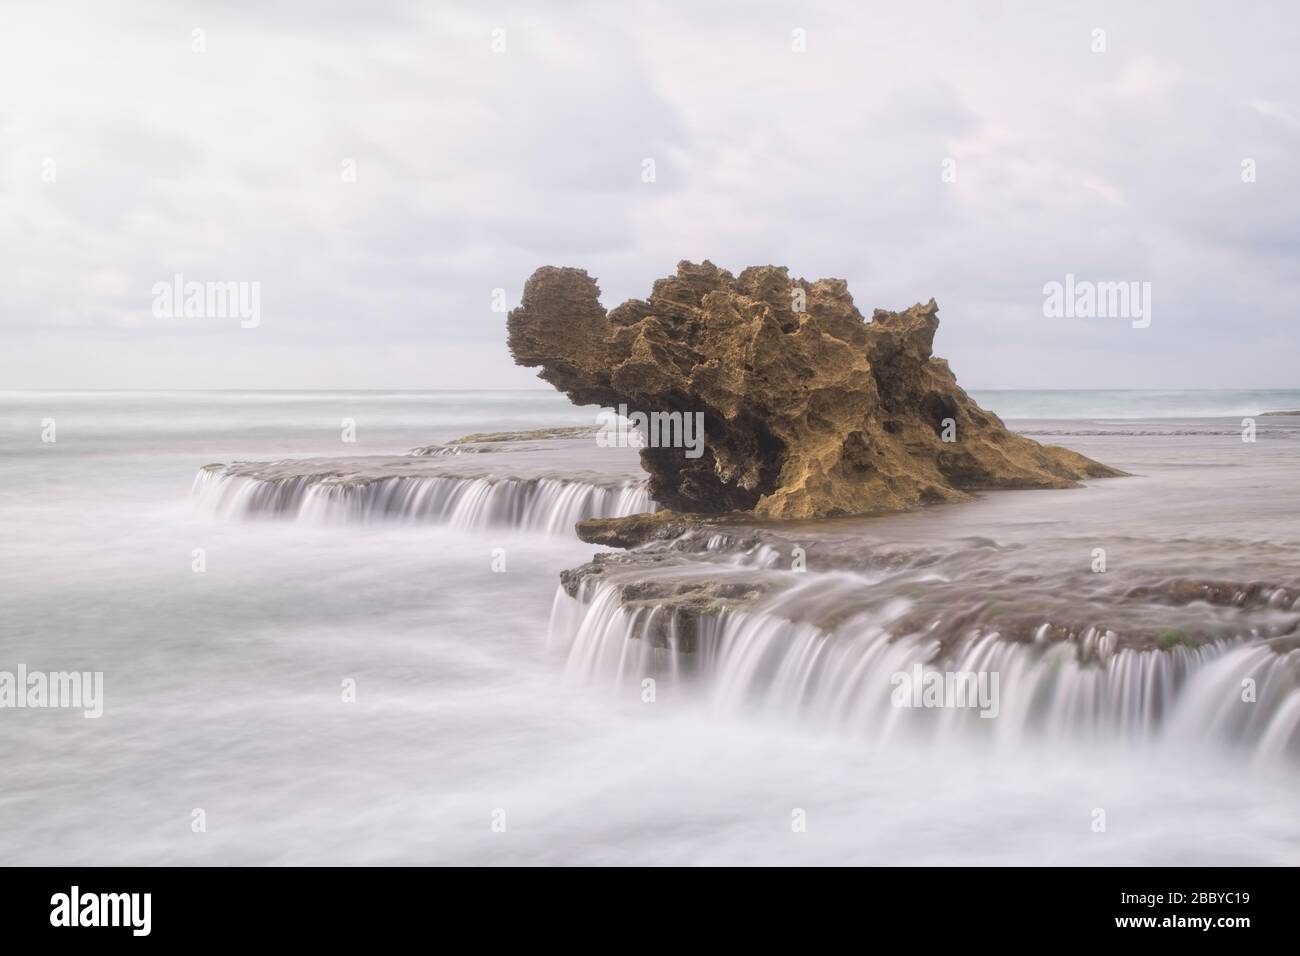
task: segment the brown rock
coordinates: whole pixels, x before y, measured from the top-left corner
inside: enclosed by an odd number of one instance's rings
[[[985,488],[1071,488],[1079,479],[1123,474],[1066,449],[1042,445],[1008,431],[998,417],[978,407],[958,385],[945,360],[931,356],[938,309],[934,301],[899,312],[876,310],[868,323],[856,308],[843,279],[791,280],[785,267],[754,266],[735,276],[707,262],[680,262],[675,276],[656,281],[648,301],[631,300],[606,313],[595,281],[580,269],[542,267],[526,282],[521,306],[508,315],[509,346],[517,364],[541,368],[539,375],[580,404],[627,405],[630,411],[704,413],[705,451],[693,460],[680,448],[643,448],[641,455],[654,499],[675,511],[713,514],[751,510],[764,517],[799,518],[892,511],[932,502],[962,500]],[[806,298],[802,312],[794,309],[796,289]],[[947,419],[955,441],[944,441]]]
[[[681,515],[666,509],[654,512],[614,518],[592,518],[577,522],[575,529],[580,540],[605,547],[634,548],[652,541],[674,540],[690,530],[714,524],[743,522],[747,515]]]

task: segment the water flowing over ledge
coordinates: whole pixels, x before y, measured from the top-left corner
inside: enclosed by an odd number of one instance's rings
[[[726,711],[770,711],[875,740],[919,734],[1018,746],[1033,739],[1151,746],[1160,750],[1207,745],[1290,767],[1300,756],[1300,541],[1289,496],[1299,439],[1291,428],[1277,428],[1277,439],[1247,444],[1236,434],[1204,434],[1158,443],[1139,433],[1160,429],[1145,421],[1083,443],[1142,478],[1073,491],[988,492],[974,502],[907,515],[797,523],[673,520],[671,515],[579,528],[583,540],[618,549],[564,573],[553,607],[549,637],[571,678],[636,693],[645,678],[655,678],[661,701],[681,693]],[[978,707],[896,706],[894,678],[920,666],[924,675],[998,674],[998,715],[984,719]]]
[[[628,607],[619,584],[587,580],[575,598],[559,588],[552,610],[548,642],[567,653],[566,673],[573,679],[635,687],[648,677],[702,696],[724,711],[767,710],[809,719],[877,739],[917,733],[988,735],[1001,745],[1031,738],[1159,740],[1166,743],[1213,741],[1252,751],[1261,759],[1300,756],[1300,650],[1275,647],[1272,642],[1217,641],[1197,647],[1176,646],[1167,650],[1115,649],[1114,633],[1090,630],[1078,641],[1047,643],[1045,624],[1038,641],[1023,643],[973,631],[946,646],[927,633],[909,633],[899,626],[913,607],[906,598],[892,598],[871,612],[855,614],[829,628],[799,619],[811,598],[824,604],[825,582],[809,581],[740,611],[724,607],[702,614],[669,605]],[[985,720],[976,707],[913,708],[894,705],[895,675],[921,672],[998,674],[997,714]],[[1247,681],[1253,681],[1254,701],[1242,700]]]
[[[440,523],[464,530],[497,527],[570,535],[576,522],[593,518],[616,518],[656,510],[634,449],[599,447],[589,427],[565,427],[522,432],[480,433],[441,444],[413,448],[405,455],[374,455],[206,465],[199,471],[191,492],[199,512],[222,519],[274,517],[317,523],[354,523],[400,521]]]
[[[279,517],[318,523],[354,523],[390,520],[441,522],[460,529],[506,527],[557,534],[569,534],[578,521],[595,517],[617,517],[655,510],[644,481],[609,485],[549,478],[392,477],[357,480],[318,475],[260,478],[230,473],[210,466],[199,471],[192,493],[199,511],[220,518]]]

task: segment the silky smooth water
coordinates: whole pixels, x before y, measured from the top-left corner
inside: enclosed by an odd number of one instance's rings
[[[1295,765],[1185,735],[1176,746],[1105,736],[994,745],[958,734],[921,739],[850,732],[832,722],[808,722],[788,708],[733,706],[750,675],[724,667],[728,682],[705,693],[664,681],[654,703],[643,703],[641,686],[573,672],[568,650],[545,641],[559,570],[584,563],[595,550],[563,532],[411,522],[244,521],[202,513],[189,494],[199,467],[212,461],[396,453],[470,432],[594,423],[594,411],[539,393],[0,393],[0,669],[103,671],[104,716],[88,720],[77,710],[0,710],[0,860],[11,863],[1153,863],[1300,863]],[[1246,563],[1275,574],[1295,557],[1291,445],[1261,438],[1254,459],[1216,445],[1239,423],[1153,424],[1144,439],[1054,438],[1142,477],[1093,484],[1078,492],[1019,492],[888,519],[873,533],[929,543],[1005,525],[1015,544],[1088,535],[1053,523],[1053,495],[1096,495],[1126,517],[1131,549],[1178,552],[1180,539],[1222,564]],[[1062,424],[1071,395],[1061,393],[1033,427],[1091,432],[1106,422]],[[1219,480],[1251,504],[1216,514],[1202,503]],[[343,418],[355,420],[357,443],[341,444]],[[41,442],[42,420],[54,419],[57,442]],[[1257,408],[1300,406],[1299,392]],[[343,702],[343,681],[355,681],[356,702]],[[206,832],[192,830],[195,809],[205,811]],[[1106,810],[1106,832],[1094,832],[1095,810]],[[194,573],[194,549],[203,549],[207,570]],[[828,694],[843,691],[827,673]]]

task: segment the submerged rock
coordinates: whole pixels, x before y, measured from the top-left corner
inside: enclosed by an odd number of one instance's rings
[[[706,527],[712,523],[724,520],[743,520],[744,515],[711,516],[681,515],[669,510],[614,518],[593,518],[578,522],[575,528],[577,536],[584,542],[606,547],[635,548],[652,541],[675,540],[695,528]]]
[[[670,510],[694,513],[749,511],[768,518],[800,518],[895,511],[926,503],[963,500],[981,489],[1072,487],[1081,478],[1123,474],[1064,448],[1047,446],[1008,431],[998,417],[980,408],[958,385],[945,360],[931,355],[938,308],[934,301],[899,312],[876,310],[869,322],[857,311],[843,279],[792,280],[782,266],[750,267],[736,276],[707,262],[678,264],[676,275],[656,281],[648,300],[631,300],[607,312],[600,303],[597,283],[581,269],[542,267],[527,281],[520,306],[508,315],[509,346],[517,364],[542,369],[538,374],[579,404],[626,405],[631,412],[703,414],[705,448],[699,457],[689,458],[680,447],[646,447],[640,452],[654,498]]]

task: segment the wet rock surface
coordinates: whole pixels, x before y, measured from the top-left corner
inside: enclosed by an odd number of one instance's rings
[[[443,443],[413,448],[404,455],[359,455],[207,464],[200,470],[216,475],[273,482],[301,480],[353,485],[396,479],[456,478],[461,479],[544,479],[584,481],[613,488],[644,479],[631,449],[598,447],[592,435],[593,429],[585,426],[577,428],[557,428],[523,432],[489,433],[465,436]]]
[[[596,433],[596,426],[567,426],[518,431],[475,433],[453,439],[445,443],[420,447],[410,450],[407,454],[417,456],[435,454],[483,453],[504,450],[510,446],[518,447],[534,442],[563,441],[586,438]]]
[[[601,587],[614,588],[622,605],[631,613],[657,611],[656,633],[674,631],[676,650],[690,652],[708,618],[736,612],[769,615],[821,628],[831,640],[836,633],[850,634],[865,621],[888,619],[894,638],[932,641],[935,661],[988,635],[1012,643],[1071,646],[1080,663],[1102,663],[1108,655],[1123,649],[1170,651],[1221,642],[1258,641],[1283,654],[1300,644],[1300,589],[1295,582],[1195,579],[1143,569],[1141,582],[1080,571],[1064,574],[1046,561],[1038,565],[1032,548],[974,535],[940,547],[866,540],[854,534],[807,533],[797,539],[771,529],[720,520],[670,539],[658,536],[668,522],[613,522],[622,528],[642,528],[645,534],[629,550],[596,554],[589,563],[562,573],[561,582],[566,594],[585,603]]]
[[[507,527],[570,536],[575,523],[587,517],[636,515],[655,509],[633,451],[625,448],[600,448],[584,428],[484,435],[416,449],[406,455],[379,455],[241,462],[203,466],[191,491],[199,512],[221,518],[277,517],[310,522],[346,523],[391,520],[446,522],[459,527]]]

